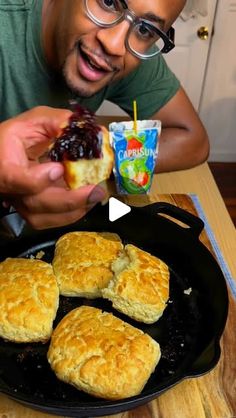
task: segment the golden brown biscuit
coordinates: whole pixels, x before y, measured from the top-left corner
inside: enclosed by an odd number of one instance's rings
[[[160,345],[148,335],[114,316],[110,313],[88,306],[81,306],[65,316],[53,332],[47,357],[52,369],[58,378],[94,396],[112,400],[125,398],[139,394],[154,370],[160,358]]]
[[[65,168],[64,177],[67,184],[71,189],[76,189],[82,186],[93,184],[96,185],[100,183],[109,178],[112,171],[114,161],[114,157],[112,149],[109,143],[109,135],[107,130],[105,127],[101,127],[102,133],[102,158],[85,159],[85,158],[78,159],[77,161],[64,160],[63,164]]]
[[[159,319],[165,309],[169,294],[169,271],[168,267],[164,262],[148,253],[130,244],[126,245],[124,253],[112,264],[112,269],[115,274],[109,283],[107,288],[102,290],[103,297],[112,301],[112,306],[116,309],[126,314],[133,319],[146,323],[153,323]]]
[[[16,342],[26,342],[47,341],[50,337],[52,330],[53,321],[57,312],[59,301],[59,291],[56,279],[51,265],[43,261],[34,259],[12,258],[8,258],[0,264],[0,335],[2,338]]]
[[[111,270],[111,263],[116,259],[123,247],[122,243],[118,235],[106,232],[102,233],[92,232],[82,232],[78,231],[68,233],[59,238],[56,245],[54,258],[52,264],[59,286],[60,294],[67,296],[80,296],[90,298],[100,297],[102,288],[106,287],[113,274]]]

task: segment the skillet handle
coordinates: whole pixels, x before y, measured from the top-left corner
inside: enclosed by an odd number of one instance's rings
[[[219,340],[215,340],[217,341],[212,341],[204,350],[191,366],[187,369],[186,376],[186,377],[190,377],[199,376],[205,373],[206,373],[215,367],[219,360],[220,359],[221,351]]]
[[[170,216],[170,217],[182,222],[183,224],[187,225],[190,229],[191,233],[198,237],[202,231],[204,227],[204,222],[198,217],[183,209],[169,203],[165,202],[158,202],[150,205],[149,204],[150,211],[151,209],[152,214],[164,214]]]

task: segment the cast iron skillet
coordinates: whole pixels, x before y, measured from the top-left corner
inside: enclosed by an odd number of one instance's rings
[[[200,219],[181,209],[166,203],[157,203],[140,208],[134,206],[129,214],[112,223],[108,219],[108,205],[98,205],[77,223],[67,227],[37,232],[25,229],[21,237],[7,244],[2,242],[0,246],[1,258],[19,256],[30,257],[42,249],[45,253],[44,260],[48,262],[52,260],[55,242],[58,237],[70,230],[109,231],[118,233],[125,243],[131,243],[159,257],[167,263],[170,269],[170,301],[161,319],[152,325],[145,325],[132,320],[112,309],[110,302],[100,299],[94,301],[78,298],[61,297],[58,313],[55,324],[70,310],[82,304],[92,305],[112,312],[119,317],[148,333],[160,343],[162,354],[160,362],[140,395],[119,401],[109,401],[94,398],[79,391],[73,387],[59,381],[51,370],[46,359],[48,344],[16,344],[0,341],[0,391],[12,398],[30,407],[49,413],[74,417],[91,417],[115,414],[138,406],[150,401],[185,378],[199,376],[211,370],[218,362],[220,355],[220,339],[226,322],[228,306],[227,288],[224,277],[216,261],[209,251],[199,240],[199,235],[205,225]],[[185,226],[178,224],[173,220],[180,220]],[[172,220],[164,216],[163,213],[171,216]],[[190,294],[184,293],[188,289]]]

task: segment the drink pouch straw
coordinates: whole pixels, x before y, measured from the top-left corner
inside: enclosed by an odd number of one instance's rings
[[[161,122],[158,120],[136,120],[138,121],[122,122],[118,123],[114,122],[109,125],[109,129],[110,143],[112,144],[115,156],[115,162],[114,173],[117,191],[120,194],[145,194],[150,191],[153,175],[158,154],[158,146],[161,129]]]

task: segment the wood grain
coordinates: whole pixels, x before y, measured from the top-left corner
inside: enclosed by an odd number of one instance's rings
[[[229,288],[229,298],[230,302],[228,319],[221,343],[222,353],[219,363],[212,371],[201,377],[185,380],[169,390],[153,401],[138,408],[111,416],[116,418],[236,418],[236,365],[235,360],[236,338],[236,302]],[[236,245],[235,230],[213,178],[210,173],[207,164],[184,172],[159,175],[155,177],[151,193],[140,200],[140,196],[126,198],[127,204],[142,205],[158,201],[166,201],[181,207],[195,214],[196,211],[189,196],[183,194],[196,193],[219,245],[232,273],[232,277],[236,277],[236,267],[235,263]],[[52,416],[25,407],[8,398],[4,395],[0,395],[0,418],[44,418]],[[201,235],[201,239],[208,248],[213,251],[205,231]]]
[[[219,189],[228,211],[236,228],[236,162],[209,162],[209,166],[213,176]]]

